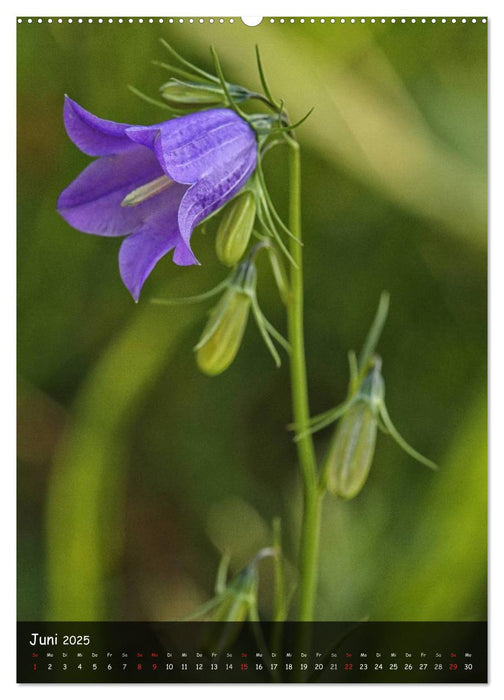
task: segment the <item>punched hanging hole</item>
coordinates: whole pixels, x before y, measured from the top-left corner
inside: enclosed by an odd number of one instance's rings
[[[242,22],[247,26],[252,27],[258,26],[261,22],[263,18],[259,16],[260,17],[254,16],[248,16],[246,17],[241,17]]]

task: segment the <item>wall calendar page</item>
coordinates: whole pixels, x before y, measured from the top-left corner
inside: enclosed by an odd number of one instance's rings
[[[17,679],[20,684],[101,683],[396,683],[483,684],[487,682],[487,464],[486,460],[487,214],[487,17],[475,16],[305,17],[24,16],[17,18],[18,471],[17,484]]]

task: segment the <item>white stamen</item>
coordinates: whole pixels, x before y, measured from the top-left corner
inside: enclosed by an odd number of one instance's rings
[[[172,185],[175,182],[165,175],[163,175],[158,178],[148,183],[137,188],[131,192],[122,200],[121,205],[125,207],[135,206],[160,193]]]

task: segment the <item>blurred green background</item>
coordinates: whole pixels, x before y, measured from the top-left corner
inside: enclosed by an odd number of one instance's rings
[[[166,257],[152,273],[136,306],[120,281],[117,265],[118,240],[84,235],[70,228],[55,212],[56,198],[90,160],[67,139],[61,118],[65,92],[96,115],[118,121],[148,125],[167,118],[164,112],[130,94],[128,83],[154,96],[169,76],[150,61],[168,58],[158,39],[165,38],[187,57],[210,69],[209,44],[217,46],[228,80],[258,88],[253,45],[259,44],[273,93],[284,100],[294,121],[314,105],[315,111],[297,133],[302,144],[306,295],[306,339],[312,413],[324,411],[344,399],[348,378],[346,351],[361,346],[383,288],[391,293],[391,311],[380,345],[390,414],[408,442],[441,465],[435,475],[413,461],[388,438],[380,434],[370,480],[354,502],[324,502],[318,619],[433,620],[486,619],[486,24],[413,24],[269,23],[250,29],[241,24],[145,22],[18,25],[18,367],[19,374],[18,617],[22,620],[169,620],[185,615],[211,596],[220,553],[229,549],[234,572],[271,541],[271,518],[281,515],[290,581],[294,581],[300,518],[300,489],[294,445],[284,427],[291,421],[287,362],[277,371],[252,322],[236,361],[223,376],[211,380],[197,372],[192,351],[209,307],[155,307],[148,302],[153,296],[195,294],[214,286],[227,273],[215,260],[212,225],[192,236],[200,268],[178,268]],[[271,192],[285,213],[287,190],[285,155],[279,148],[264,161]],[[259,297],[266,315],[283,331],[285,318],[266,267],[259,267]],[[260,563],[262,616],[271,614],[271,561]],[[317,450],[323,455],[332,429],[316,435]]]

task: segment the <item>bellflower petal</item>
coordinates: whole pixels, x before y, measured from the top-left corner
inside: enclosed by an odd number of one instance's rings
[[[191,186],[184,195],[179,208],[178,218],[181,237],[188,243],[193,229],[199,223],[213,212],[220,208],[242,188],[254,170],[256,163],[255,152],[242,152],[236,162],[228,162],[213,170],[211,174]]]
[[[119,256],[119,264],[121,276],[123,281],[135,300],[137,300],[144,282],[158,261],[171,250],[175,248],[174,259],[180,265],[187,265],[196,264],[197,260],[190,250],[181,239],[178,227],[178,208],[185,188],[178,185],[163,194],[163,205],[152,215],[147,220],[135,233],[125,239],[121,246]]]
[[[90,164],[60,195],[57,206],[58,211],[68,223],[83,232],[106,236],[123,236],[130,233],[145,220],[150,213],[159,207],[161,201],[155,196],[134,207],[122,207],[121,203],[127,194],[143,184],[159,177],[163,172],[154,154],[147,149],[137,146],[121,154],[101,158]]]
[[[196,113],[174,119],[164,124],[152,127],[130,127],[126,132],[131,139],[153,149],[166,174],[179,183],[194,184],[210,170],[223,166],[230,160],[234,160],[241,151],[255,151],[255,136],[249,126],[235,113],[228,109],[216,109]]]
[[[202,129],[209,130],[239,119],[242,121],[232,110],[219,108],[221,109],[211,109],[175,118],[166,122],[152,126],[130,126],[128,134],[131,139],[147,146],[152,147],[152,143],[148,137],[145,142],[142,132],[147,133],[152,130],[157,132],[163,127],[170,125],[171,148],[176,149],[187,145],[202,135]]]
[[[64,120],[69,137],[85,154],[102,156],[89,165],[59,196],[57,209],[66,221],[83,232],[106,236],[128,236],[121,246],[119,258],[121,277],[136,301],[143,284],[159,259],[173,249],[173,262],[179,265],[199,264],[190,247],[191,234],[196,225],[222,206],[242,188],[256,167],[257,149],[255,134],[246,122],[230,109],[210,109],[151,126],[136,126],[100,119],[66,97],[64,112]]]
[[[130,150],[132,146],[131,141],[126,135],[126,129],[132,126],[128,124],[118,123],[96,117],[66,96],[64,108],[64,123],[68,136],[82,152],[92,156],[100,156],[120,153],[126,150]]]

